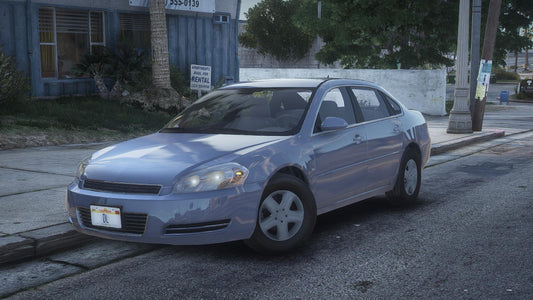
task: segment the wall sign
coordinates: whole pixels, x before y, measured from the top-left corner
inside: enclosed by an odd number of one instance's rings
[[[166,9],[178,10],[198,12],[211,13],[215,13],[215,0],[166,0]],[[129,0],[129,6],[136,6],[149,7],[149,0]]]
[[[211,90],[211,66],[208,66],[191,64],[191,68],[190,87],[191,90],[206,91]]]

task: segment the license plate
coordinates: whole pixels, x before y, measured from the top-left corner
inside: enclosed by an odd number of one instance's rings
[[[111,207],[91,205],[90,207],[91,215],[91,221],[93,226],[99,226],[113,228],[122,228],[121,223],[121,213],[120,208],[115,207]]]

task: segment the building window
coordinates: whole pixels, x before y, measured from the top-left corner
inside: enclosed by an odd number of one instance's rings
[[[149,14],[132,14],[120,13],[119,16],[119,21],[120,41],[128,44],[137,49],[149,50],[151,46],[150,23]]]
[[[101,50],[105,46],[104,13],[96,11],[44,7],[39,9],[39,26],[41,58],[41,76],[44,78],[73,78],[77,77],[72,73],[73,68],[78,64],[85,53],[93,53]]]

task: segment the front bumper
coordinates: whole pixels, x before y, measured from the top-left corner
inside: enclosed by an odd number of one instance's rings
[[[261,195],[261,186],[257,184],[249,184],[239,188],[214,191],[183,194],[153,195],[141,195],[104,192],[80,189],[77,183],[73,183],[68,187],[66,203],[69,219],[76,230],[86,234],[110,239],[136,242],[181,245],[188,245],[211,244],[247,239],[251,236],[255,228],[257,213]],[[89,209],[91,205],[107,206],[120,208],[123,227],[119,229],[111,229],[103,227],[92,226]]]

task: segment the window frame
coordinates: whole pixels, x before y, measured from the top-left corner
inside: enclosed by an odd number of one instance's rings
[[[358,113],[361,121],[361,123],[372,122],[382,120],[393,117],[397,116],[397,114],[393,114],[392,109],[387,101],[382,96],[381,91],[371,87],[363,86],[350,86],[346,88],[348,89],[348,93],[352,99],[356,107],[356,116]],[[368,90],[374,92],[375,95],[378,102],[385,107],[388,115],[383,117],[376,118],[367,120],[359,103],[356,96],[353,91],[353,89]]]
[[[314,123],[312,135],[322,134],[323,133],[328,133],[320,130],[320,124],[318,122],[321,107],[326,97],[332,90],[337,89],[339,90],[344,101],[346,107],[346,103],[350,103],[351,111],[354,116],[354,122],[349,124],[347,119],[345,120],[348,124],[347,129],[357,125],[360,119],[358,115],[356,105],[355,105],[352,97],[347,89],[350,86],[336,86],[327,90],[323,95],[320,101],[320,106],[319,104],[318,110],[314,118]],[[323,120],[320,121],[323,122]]]
[[[104,11],[89,10],[88,12],[89,18],[88,24],[89,32],[89,45],[91,55],[93,52],[93,46],[100,46],[105,47],[106,45],[106,29],[105,31],[106,26],[105,13]],[[92,14],[95,13],[100,14],[101,19],[102,23],[102,42],[93,42],[92,39]]]
[[[59,78],[58,44],[57,35],[57,8],[52,6],[41,6],[38,10],[38,21],[39,43],[39,52],[41,72],[40,73],[41,79],[46,80],[58,80],[71,79],[69,78]],[[77,11],[87,13],[87,32],[88,38],[87,43],[89,47],[89,53],[93,54],[93,46],[100,46],[105,47],[107,38],[106,35],[106,16],[105,11],[101,10],[80,9],[74,8],[60,8],[66,11]],[[53,46],[54,52],[54,76],[47,77],[43,77],[42,68],[42,51],[41,46]],[[40,12],[42,10],[47,10],[51,11],[52,17],[52,29],[53,42],[42,42],[40,34],[42,33],[40,26],[41,21]],[[102,42],[93,42],[92,31],[92,14],[95,13],[100,14],[102,25]],[[78,78],[70,78],[73,79],[80,79]]]
[[[39,7],[38,20],[39,24],[38,26],[39,34],[39,38],[40,66],[41,70],[40,75],[42,79],[57,79],[58,75],[57,42],[56,18],[55,7]],[[54,56],[53,55],[54,64],[53,62],[54,68],[54,76],[46,77],[43,76],[42,63],[42,45],[47,46],[53,46]],[[51,11],[52,19],[51,35],[53,38],[53,42],[41,42],[41,16],[40,14],[41,10],[47,10]]]
[[[402,115],[403,111],[401,105],[390,96],[386,94],[381,91],[378,91],[383,100],[387,106],[389,110],[389,112],[391,116],[395,116]],[[399,112],[395,112],[395,110],[393,107],[392,103],[394,103],[399,108]]]

